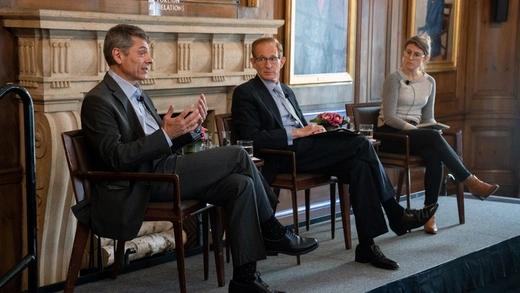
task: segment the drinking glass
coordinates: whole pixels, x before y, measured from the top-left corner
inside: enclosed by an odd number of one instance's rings
[[[222,139],[221,146],[226,146],[231,145],[230,136],[231,138],[231,131],[222,131],[222,136],[221,134]]]
[[[373,138],[373,124],[359,124],[359,128],[360,134],[364,135],[366,137],[370,140],[374,139]]]
[[[248,153],[250,157],[253,157],[253,141],[251,140],[237,140],[237,145],[240,146],[245,149]]]

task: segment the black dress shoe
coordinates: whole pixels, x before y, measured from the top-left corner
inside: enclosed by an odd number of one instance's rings
[[[381,251],[378,245],[374,244],[368,247],[364,246],[359,246],[361,245],[356,246],[355,257],[355,262],[365,263],[369,262],[376,267],[384,269],[392,270],[396,270],[399,268],[399,264],[396,262],[387,258]]]
[[[234,282],[236,281],[231,280],[230,283],[228,291],[230,293],[284,293],[286,292],[282,291],[278,291],[270,289],[268,285],[264,282],[261,280],[259,271],[256,274],[257,276],[255,280],[249,283],[245,284],[241,284]]]
[[[403,215],[398,223],[394,222],[390,222],[390,228],[399,236],[403,235],[409,230],[420,227],[427,223],[433,215],[434,215],[438,208],[438,202],[425,207],[421,210],[409,209],[408,208],[404,209]]]
[[[266,251],[268,255],[276,255],[277,253],[281,253],[291,255],[301,255],[309,252],[315,250],[318,246],[318,242],[316,238],[301,237],[295,234],[294,230],[286,227],[286,232],[284,236],[278,240],[274,240],[268,239],[264,237],[264,243]]]

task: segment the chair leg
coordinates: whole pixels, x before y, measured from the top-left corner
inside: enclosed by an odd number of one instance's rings
[[[113,268],[112,275],[112,279],[116,279],[119,273],[119,270],[122,262],[122,258],[124,254],[125,246],[125,241],[119,240],[117,240],[117,244],[116,242],[114,248],[115,246],[116,251],[115,252]]]
[[[344,235],[345,247],[347,250],[352,248],[352,235],[351,231],[350,210],[350,197],[347,186],[348,185],[338,182],[339,197],[340,203],[340,208]]]
[[[406,170],[407,182],[407,189],[406,196],[407,204],[407,208],[410,208],[411,206],[411,173],[410,169],[408,169]]]
[[[402,190],[404,181],[404,177],[405,171],[404,169],[401,169],[399,172],[398,186],[396,192],[396,198],[397,202],[400,202],[400,198],[402,194]]]
[[[215,261],[217,277],[218,286],[221,287],[225,286],[225,273],[223,255],[223,249],[222,238],[223,234],[222,217],[222,207],[215,207],[210,213],[210,219],[212,234],[213,246]],[[229,245],[226,246],[229,248]]]
[[[456,181],[456,186],[457,205],[458,209],[459,221],[460,225],[465,223],[465,218],[464,199],[464,184],[461,182]]]
[[[185,266],[185,261],[184,246],[182,234],[183,226],[182,222],[173,222],[174,230],[175,247],[176,253],[179,282],[180,290],[181,293],[186,293],[187,288]]]
[[[227,229],[226,214],[224,210],[219,207],[216,207],[220,209],[220,213],[222,232],[221,231],[222,238],[223,240],[224,233],[225,235]],[[229,263],[230,263],[230,249],[227,237],[227,233],[226,236],[226,262]]]
[[[226,241],[226,262],[229,263],[230,263],[230,257],[231,259],[230,253],[230,249],[228,241],[227,243],[227,238]]]
[[[309,231],[310,221],[310,189],[305,189],[305,205],[306,223],[306,230]]]
[[[336,184],[331,184],[330,187],[330,203],[331,217],[330,222],[331,220],[331,238],[334,239],[335,237],[335,231],[336,211],[336,193],[335,195],[336,188]]]
[[[280,194],[280,188],[276,187],[275,188],[274,186],[273,191],[277,198],[279,198]],[[274,213],[276,213],[277,204],[274,208]]]
[[[299,235],[299,229],[298,212],[297,193],[298,192],[294,189],[292,189],[291,192],[292,196],[293,214],[294,229],[296,234]],[[297,258],[297,264],[300,265],[300,257],[299,255],[295,258]]]
[[[201,216],[202,216],[202,224],[203,252],[203,264],[204,276],[204,280],[208,280],[209,270],[209,239],[209,233],[208,221],[209,221],[207,212],[203,212]]]
[[[86,226],[79,222],[77,222],[77,226],[71,256],[67,275],[64,288],[64,293],[70,293],[74,291],[75,285],[77,280],[82,258],[84,253],[88,236],[90,229]]]

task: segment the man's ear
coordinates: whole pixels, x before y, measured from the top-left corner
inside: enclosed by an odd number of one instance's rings
[[[116,62],[117,64],[121,64],[122,62],[123,52],[118,48],[113,48],[112,53],[113,58]]]
[[[283,68],[284,65],[286,61],[286,57],[284,56],[283,55],[280,59],[280,69]]]

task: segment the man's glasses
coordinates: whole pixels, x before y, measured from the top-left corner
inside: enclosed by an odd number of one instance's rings
[[[413,60],[418,59],[424,57],[425,55],[418,52],[413,52],[410,50],[405,50],[403,53],[403,55],[407,58],[413,57],[412,58]]]
[[[274,56],[272,57],[268,57],[270,58],[265,57],[261,57],[255,58],[256,63],[265,64],[268,60],[270,64],[274,64],[278,62],[280,59],[280,57]]]

